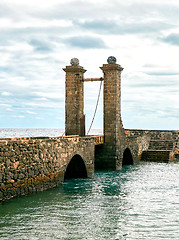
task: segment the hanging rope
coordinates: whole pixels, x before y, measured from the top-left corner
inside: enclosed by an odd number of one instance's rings
[[[88,135],[90,131],[94,121],[97,110],[100,97],[101,89],[102,85],[102,81],[101,81],[98,95],[98,99],[97,100],[95,109],[93,117],[89,128],[87,134]]]

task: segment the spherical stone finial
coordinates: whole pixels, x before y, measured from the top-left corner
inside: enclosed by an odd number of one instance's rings
[[[71,65],[74,66],[78,66],[79,64],[79,59],[77,58],[72,58],[70,62]]]
[[[108,64],[116,63],[117,60],[116,59],[114,56],[109,56],[107,60]]]

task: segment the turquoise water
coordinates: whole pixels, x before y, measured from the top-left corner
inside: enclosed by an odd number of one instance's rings
[[[54,240],[58,239],[71,240],[85,239],[86,240],[101,240],[106,239],[111,240],[123,239],[127,240],[140,239],[154,240],[159,239],[174,240],[179,239],[179,179],[178,175],[179,169],[179,164],[172,163],[168,164],[162,163],[151,163],[134,166],[129,166],[124,168],[120,171],[109,171],[95,172],[94,179],[75,179],[66,181],[62,186],[44,192],[18,198],[0,204],[0,239],[5,240],[9,239],[18,240]]]

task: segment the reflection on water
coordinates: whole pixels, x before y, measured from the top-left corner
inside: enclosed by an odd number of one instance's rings
[[[179,164],[162,164],[153,163],[141,165],[124,167],[121,171],[110,171],[96,172],[94,179],[76,179],[68,180],[60,187],[43,192],[10,200],[0,205],[0,239],[5,240],[7,239],[20,240],[26,239],[31,240],[41,239],[45,240],[56,239],[74,240],[79,239],[101,239],[124,239],[128,240],[135,239],[167,239],[178,239],[179,211],[179,177],[178,179]]]

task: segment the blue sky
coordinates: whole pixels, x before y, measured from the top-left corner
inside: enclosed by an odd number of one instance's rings
[[[64,1],[56,0],[33,0],[29,1],[19,0],[0,0],[0,80],[0,128],[64,128],[65,73],[61,69],[70,64],[70,58],[76,57],[80,60],[80,64],[87,70],[84,77],[102,77],[102,73],[99,67],[106,62],[107,58],[112,55],[116,57],[118,62],[124,69],[122,75],[122,116],[124,128],[151,129],[179,129],[179,69],[178,65],[179,59],[179,4],[178,0],[127,0],[123,1],[119,0],[68,0]],[[99,83],[85,83],[85,99],[86,127],[88,130],[98,96]],[[102,98],[101,98],[97,115],[93,128],[102,128]]]

